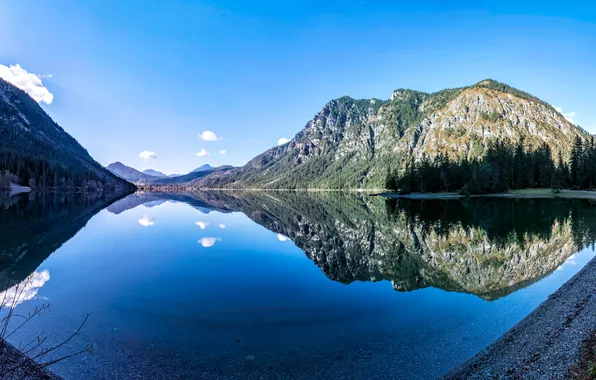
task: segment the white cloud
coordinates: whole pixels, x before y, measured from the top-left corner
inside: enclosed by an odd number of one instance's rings
[[[146,216],[147,215],[143,215],[138,221],[139,224],[145,227],[154,225],[155,223],[155,218]]]
[[[282,241],[287,241],[290,239],[284,235],[280,234],[277,234],[277,236],[278,240],[284,242]]]
[[[225,155],[227,152],[227,150],[221,150],[218,152],[222,155]]]
[[[216,141],[224,139],[222,138],[217,136],[214,132],[210,131],[203,131],[199,136],[200,139],[204,141]]]
[[[277,145],[279,146],[283,145],[289,142],[292,139],[284,138],[280,138],[279,140],[278,138]]]
[[[27,72],[27,70],[23,69],[19,64],[7,66],[0,64],[0,78],[1,78],[14,85],[24,91],[37,102],[44,102],[50,105],[53,101],[53,96],[47,88],[42,84],[42,78],[48,78],[52,75],[47,75],[43,76]]]
[[[562,107],[555,107],[557,106],[553,107],[560,113],[571,123],[575,124],[575,122],[573,118],[576,116],[576,112],[574,112],[564,113]]]
[[[210,237],[207,237],[200,239],[198,242],[200,245],[206,248],[211,247],[218,241],[222,241],[221,240],[220,238]]]
[[[202,229],[206,229],[205,228],[210,225],[210,223],[209,222],[199,221],[194,223]]]
[[[224,229],[226,228],[225,224],[219,224],[219,228]]]
[[[205,149],[201,149],[200,151],[196,153],[196,156],[201,157],[209,156],[209,154]]]
[[[32,273],[27,279],[3,292],[0,292],[0,306],[6,306],[11,308],[26,301],[34,299],[37,294],[39,289],[48,281],[50,280],[50,275],[48,270],[42,270],[44,271]]]
[[[139,154],[139,157],[147,161],[158,158],[157,154],[155,152],[149,151],[144,151]]]

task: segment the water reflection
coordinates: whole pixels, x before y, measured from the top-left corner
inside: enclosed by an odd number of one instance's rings
[[[48,270],[44,270],[39,272],[34,272],[26,279],[20,283],[13,286],[4,291],[0,292],[0,307],[6,307],[13,308],[22,303],[33,299],[36,297],[39,290],[46,282],[50,280],[50,275]]]
[[[574,253],[593,242],[596,235],[596,222],[591,202],[582,200],[544,199],[478,199],[465,202],[457,200],[387,200],[382,198],[340,193],[310,194],[302,192],[198,192],[194,193],[145,193],[133,194],[110,205],[108,211],[117,214],[142,205],[156,206],[165,202],[183,202],[202,212],[242,212],[255,222],[274,232],[280,242],[291,240],[332,280],[347,284],[357,281],[390,281],[395,291],[409,291],[429,287],[473,294],[488,300],[494,300],[537,281],[567,263],[572,263]],[[0,233],[0,278],[22,280],[36,269],[45,258],[77,232],[106,203],[106,199],[85,200],[45,196],[35,201],[22,196],[0,208],[0,221],[3,227]],[[207,236],[197,240],[202,247],[209,248],[222,241],[221,237]],[[157,220],[144,214],[138,221],[143,226],[153,226]],[[210,222],[196,221],[198,228],[206,229]]]
[[[139,220],[138,218],[138,223],[142,226],[146,227],[154,225],[156,220],[154,217],[150,217],[146,215],[143,215]]]
[[[356,281],[374,281],[389,280],[396,291],[409,291],[429,287],[473,294],[488,300],[496,299],[528,285],[553,272],[577,251],[592,243],[596,232],[596,223],[592,223],[592,203],[584,200],[542,199],[478,199],[465,202],[457,200],[388,200],[381,198],[338,193],[326,194],[311,194],[299,192],[260,193],[256,192],[197,192],[183,196],[195,203],[219,212],[241,211],[257,223],[276,233],[280,241],[292,240],[330,279],[347,284]],[[218,238],[203,238],[198,242],[205,247],[214,245]],[[148,199],[159,196],[179,202],[180,194],[173,199],[169,194],[151,194]]]
[[[16,283],[21,283],[38,268],[41,263],[63,244],[70,239],[97,213],[112,202],[116,196],[107,193],[95,194],[51,193],[33,193],[23,194],[10,197],[0,197],[0,291],[4,291]]]
[[[221,241],[221,238],[209,237],[203,237],[205,238],[201,238],[198,242],[202,247],[207,248],[212,247],[217,241]]]
[[[206,229],[205,228],[210,225],[210,223],[202,221],[199,221],[195,222],[195,224],[196,225],[202,229]]]

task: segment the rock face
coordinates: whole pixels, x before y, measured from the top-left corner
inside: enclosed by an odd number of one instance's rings
[[[83,147],[48,116],[38,104],[24,92],[6,81],[0,79],[0,172],[10,172],[10,181],[24,186],[37,187],[88,187],[93,189],[104,188],[120,189],[130,191],[134,189],[132,185],[112,174],[95,161]]]
[[[493,300],[511,293],[532,283],[553,272],[584,245],[593,241],[593,231],[579,232],[573,229],[585,224],[582,215],[591,215],[589,202],[567,200],[553,209],[551,200],[516,200],[510,199],[472,200],[466,206],[457,200],[432,202],[414,201],[400,205],[377,197],[362,197],[339,193],[312,195],[301,192],[225,192],[205,191],[184,194],[154,193],[132,195],[112,205],[109,210],[116,213],[158,199],[185,202],[194,207],[222,212],[240,211],[257,223],[274,232],[288,237],[332,280],[347,284],[357,281],[390,281],[395,291],[409,291],[429,287],[473,294],[484,299]]]
[[[450,159],[471,158],[482,156],[489,142],[494,139],[508,139],[515,142],[523,138],[530,149],[545,141],[551,145],[555,155],[561,150],[567,157],[576,136],[587,138],[588,134],[568,121],[551,106],[526,93],[492,80],[486,80],[469,87],[445,90],[431,94],[402,89],[394,91],[390,100],[357,100],[345,97],[330,101],[294,138],[284,145],[275,147],[254,158],[243,167],[203,178],[192,185],[196,187],[215,188],[383,188],[387,168],[400,168],[411,157],[419,159],[426,155],[432,158],[440,152],[448,154]]]

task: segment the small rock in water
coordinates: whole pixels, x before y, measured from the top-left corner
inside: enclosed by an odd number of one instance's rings
[[[245,360],[254,360],[257,358],[253,355],[247,355],[245,358]]]
[[[240,340],[238,339],[237,338],[236,343],[240,343]]]

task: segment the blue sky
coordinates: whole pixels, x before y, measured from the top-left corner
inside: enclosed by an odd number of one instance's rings
[[[368,0],[320,1],[70,1],[6,0],[0,6],[0,66],[18,65],[27,72],[42,75],[43,86],[54,96],[51,104],[40,104],[104,166],[117,160],[140,169],[152,168],[171,173],[185,173],[205,163],[240,165],[278,142],[279,137],[291,138],[331,99],[343,96],[389,98],[393,88],[410,88],[429,92],[475,83],[486,78],[494,78],[531,93],[573,115],[573,121],[596,134],[596,7],[587,2],[501,1],[397,1]],[[214,141],[202,141],[199,136],[203,131],[213,131],[218,139]],[[155,152],[157,158],[146,160],[138,156],[143,151]],[[203,149],[210,155],[197,157]]]

